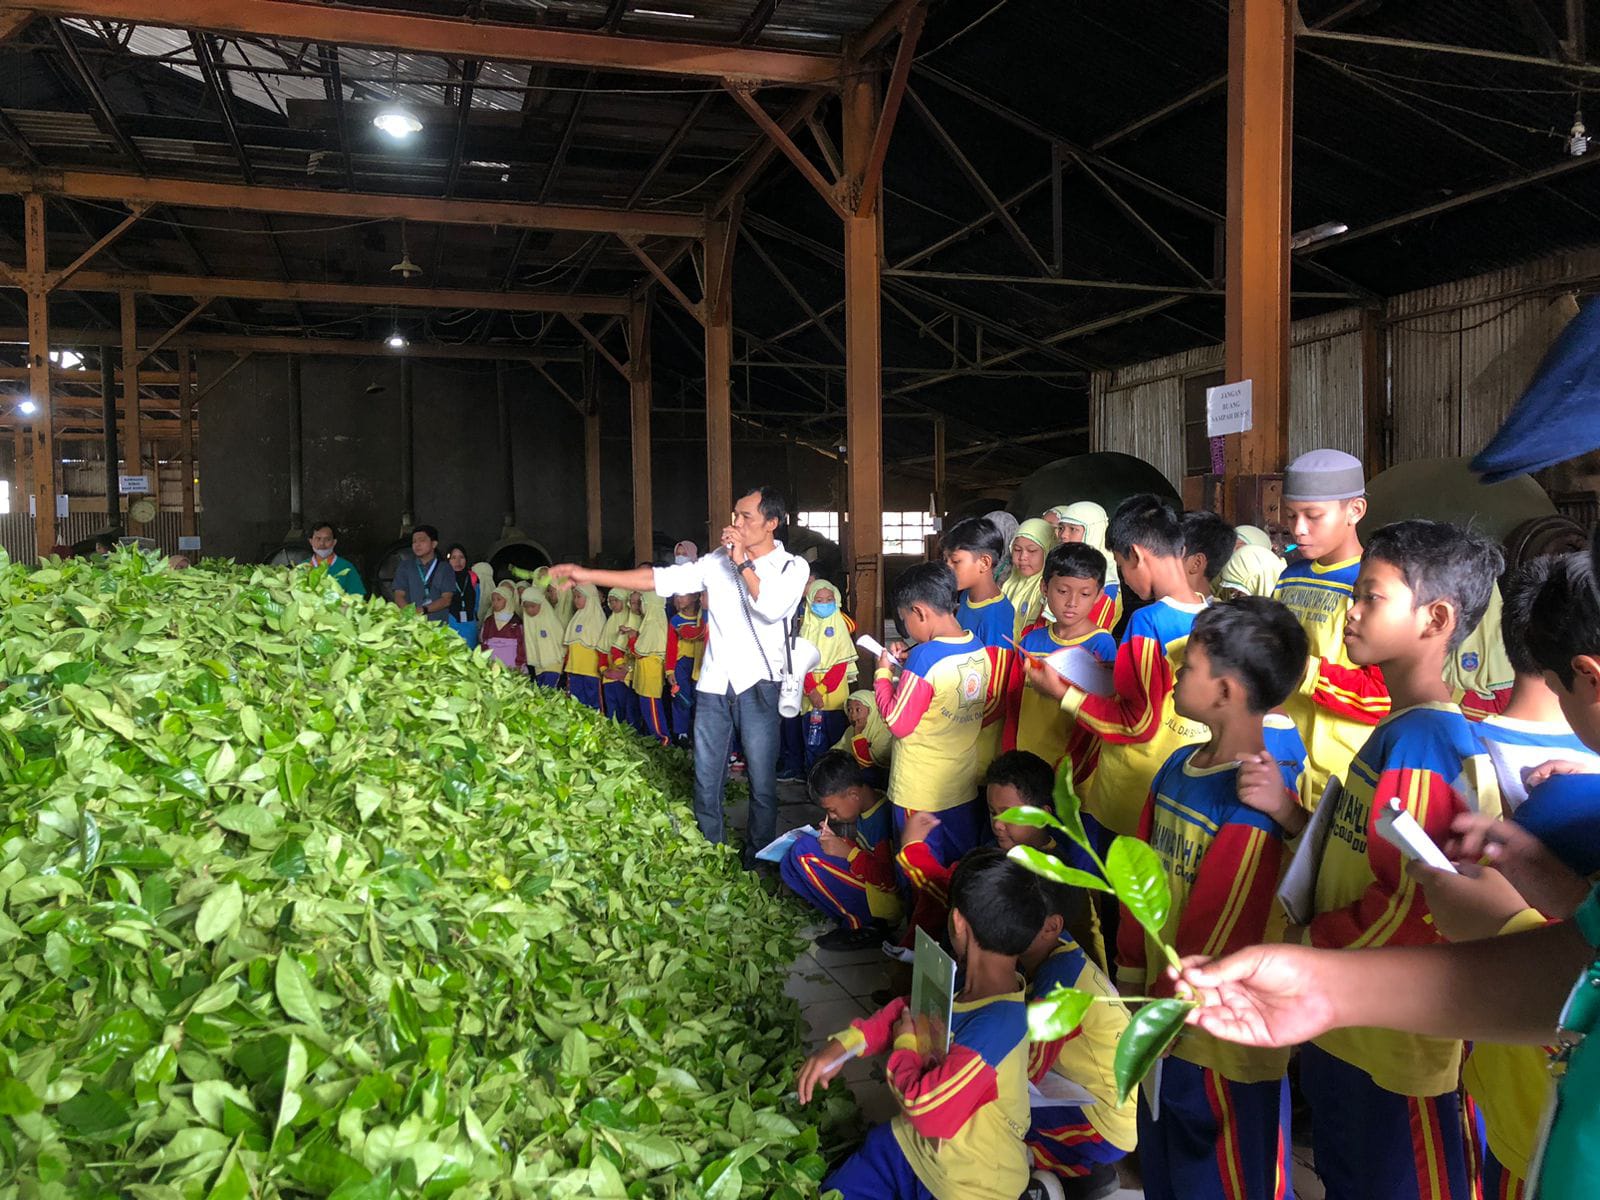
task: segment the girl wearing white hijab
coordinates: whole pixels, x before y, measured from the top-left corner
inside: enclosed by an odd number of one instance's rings
[[[571,589],[574,596],[574,614],[565,629],[563,640],[566,647],[566,669],[569,695],[596,711],[602,711],[601,674],[603,656],[609,657],[609,649],[603,639],[607,616],[597,588],[590,584],[581,584]]]
[[[522,622],[517,614],[517,596],[515,586],[509,582],[501,582],[488,595],[488,607],[484,618],[479,627],[479,648],[485,650],[505,667],[520,673],[524,670],[526,663]]]
[[[1058,536],[1061,543],[1082,542],[1093,546],[1101,552],[1106,562],[1105,596],[1097,605],[1092,615],[1097,626],[1108,631],[1115,627],[1121,615],[1120,585],[1114,556],[1106,547],[1106,536],[1109,520],[1103,507],[1091,501],[1079,501],[1053,510],[1059,515]]]

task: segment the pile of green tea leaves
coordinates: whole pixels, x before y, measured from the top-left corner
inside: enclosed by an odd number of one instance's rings
[[[106,567],[74,562],[0,568],[0,1197],[272,1198],[277,1197],[800,1197],[814,1195],[824,1166],[817,1125],[842,1120],[848,1101],[802,1115],[790,1094],[800,1038],[795,1005],[781,994],[796,940],[797,909],[761,892],[726,850],[706,846],[689,820],[683,756],[645,749],[634,735],[468,651],[457,635],[383,603],[349,600],[319,572],[217,566],[178,571],[123,550]]]

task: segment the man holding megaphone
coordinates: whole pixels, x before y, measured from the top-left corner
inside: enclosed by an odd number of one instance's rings
[[[723,801],[732,736],[737,729],[745,756],[752,801],[743,864],[754,867],[755,853],[776,837],[777,800],[776,767],[780,734],[780,705],[789,716],[799,712],[802,673],[789,634],[809,577],[806,561],[786,551],[775,535],[787,516],[783,498],[776,488],[760,485],[739,498],[717,552],[668,567],[643,567],[626,571],[605,571],[563,563],[550,568],[551,580],[655,592],[660,595],[705,593],[708,632],[694,715],[695,817],[701,832],[714,844],[725,840]]]

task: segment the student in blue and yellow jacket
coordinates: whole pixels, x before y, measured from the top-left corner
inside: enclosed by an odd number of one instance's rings
[[[610,649],[604,639],[604,631],[608,618],[597,588],[589,583],[572,587],[574,612],[566,626],[563,639],[566,649],[565,671],[567,678],[569,695],[596,711],[602,711],[601,672]]]

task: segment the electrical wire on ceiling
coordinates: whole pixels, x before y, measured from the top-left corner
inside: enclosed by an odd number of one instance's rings
[[[938,44],[917,54],[916,61],[921,61],[947,48],[983,24],[1005,7],[1009,0],[998,0],[988,10],[967,25],[958,30]]]

